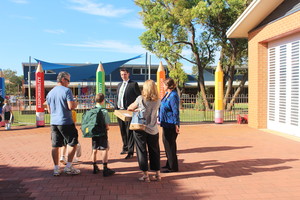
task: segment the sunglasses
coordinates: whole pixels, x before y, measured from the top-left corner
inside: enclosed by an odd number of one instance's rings
[[[69,84],[70,80],[66,78],[64,78]]]

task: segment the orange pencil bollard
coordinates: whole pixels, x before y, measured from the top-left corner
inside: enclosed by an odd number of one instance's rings
[[[165,72],[164,68],[162,64],[162,62],[160,62],[157,72],[157,84],[158,92],[160,99],[162,99],[165,93],[164,89],[163,88],[163,82],[165,79]]]

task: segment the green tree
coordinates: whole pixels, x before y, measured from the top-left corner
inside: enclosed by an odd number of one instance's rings
[[[160,57],[175,62],[181,59],[185,60],[191,63],[197,68],[192,70],[197,73],[199,90],[203,99],[206,109],[210,108],[206,98],[205,83],[203,74],[205,68],[211,64],[214,60],[216,50],[220,50],[220,58],[221,64],[224,71],[225,82],[227,86],[224,100],[232,91],[232,86],[234,79],[235,67],[241,65],[247,61],[247,41],[244,39],[228,39],[226,35],[227,31],[238,17],[249,4],[252,0],[135,0],[136,4],[142,8],[140,14],[147,31],[143,33],[140,38],[142,43],[145,48]],[[243,81],[246,80],[247,73],[246,73],[239,87],[242,89],[244,85]],[[183,54],[187,50],[191,51],[191,55]]]
[[[23,80],[23,76],[17,76],[17,72],[9,69],[5,69],[4,71],[3,69],[3,74],[6,82],[5,87],[7,96],[8,95],[16,95],[21,91],[22,81]]]
[[[169,76],[175,80],[178,87],[177,87],[181,95],[184,88],[184,84],[188,79],[187,75],[182,68],[182,64],[180,63],[176,63],[172,66],[168,66],[168,68],[170,72],[169,71]]]
[[[226,106],[228,97],[232,93],[233,89],[234,76],[236,71],[236,66],[241,66],[247,62],[247,39],[237,39],[227,38],[226,33],[228,30],[239,16],[246,8],[250,4],[252,0],[208,0],[203,2],[203,6],[201,6],[201,9],[196,9],[196,15],[202,16],[206,16],[206,18],[199,17],[200,22],[205,28],[205,29],[211,33],[216,43],[220,48],[220,63],[223,69],[224,73],[224,87],[227,86],[225,91],[224,98],[224,103]],[[240,92],[244,87],[248,74],[246,70],[238,87],[233,96],[232,100],[227,109],[231,109],[235,98]]]
[[[135,0],[135,3],[143,9],[140,13],[144,26],[148,29],[140,37],[141,42],[145,48],[153,53],[160,58],[165,59],[169,66],[173,66],[181,59],[185,60],[197,66],[199,74],[198,77],[198,84],[206,109],[209,109],[209,105],[206,98],[205,84],[204,80],[203,71],[206,66],[213,61],[214,55],[215,45],[210,33],[202,29],[201,28],[201,24],[197,23],[197,18],[193,11],[201,0]],[[184,52],[189,51],[188,55]]]

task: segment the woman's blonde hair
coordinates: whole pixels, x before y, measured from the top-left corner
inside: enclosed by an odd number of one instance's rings
[[[158,94],[157,87],[154,81],[152,80],[147,80],[143,85],[142,96],[143,96],[145,100],[153,101],[157,101],[158,99]]]

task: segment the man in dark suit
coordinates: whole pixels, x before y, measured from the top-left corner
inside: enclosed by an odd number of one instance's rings
[[[133,81],[129,79],[130,74],[126,68],[121,68],[120,71],[120,75],[123,81],[124,82],[122,82],[118,84],[117,93],[117,109],[120,109],[127,110],[128,106],[135,101],[138,96],[141,95],[141,92],[137,83],[137,82]],[[123,148],[121,154],[126,154],[127,152],[127,157],[126,155],[125,159],[129,159],[133,157],[134,150],[134,146],[133,131],[129,130],[130,120],[129,122],[125,122],[118,118],[118,121],[122,138],[123,144]]]

